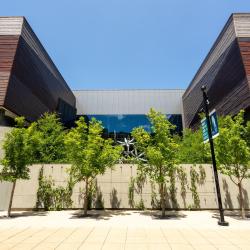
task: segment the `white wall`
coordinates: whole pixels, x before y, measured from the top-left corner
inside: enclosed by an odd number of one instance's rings
[[[129,90],[85,90],[73,91],[76,98],[76,102],[77,112],[78,115],[87,114],[94,114],[98,115],[107,114],[147,114],[151,107],[165,114],[182,114],[182,96],[185,90],[169,90],[165,89],[153,90],[135,90],[131,89]]]
[[[116,165],[114,170],[109,170],[102,176],[98,176],[97,181],[103,197],[105,208],[112,208],[112,199],[116,198],[120,208],[130,208],[128,200],[128,187],[131,177],[136,175],[136,167],[128,164],[124,164],[122,165]],[[36,207],[36,195],[38,187],[38,176],[41,165],[33,165],[31,168],[31,179],[24,181],[18,181],[16,187],[13,203],[13,208],[18,209],[30,209]],[[217,207],[212,168],[208,165],[203,165],[206,172],[206,179],[204,185],[198,185],[198,189],[200,200],[201,209],[216,209]],[[220,175],[220,180],[222,195],[222,199],[224,208],[237,209],[239,208],[239,203],[237,198],[238,194],[238,188],[231,182],[229,178],[222,175]],[[55,181],[56,185],[60,185],[65,186],[68,176],[65,170],[71,166],[67,165],[53,165],[44,165],[44,172],[45,176],[51,176]],[[192,194],[190,190],[187,190],[185,205],[180,193],[180,184],[177,179],[177,199],[179,208],[187,208],[188,206],[193,204]],[[9,198],[5,198],[10,194],[11,185],[7,183],[2,183],[0,186],[1,190],[0,195],[0,208],[3,209],[3,208],[7,209],[7,202]],[[83,182],[75,186],[72,197],[74,208],[83,208],[83,202],[80,196],[80,190],[84,188]],[[146,207],[151,208],[151,187],[149,181],[144,186],[142,196]],[[249,180],[243,183],[245,198],[245,207],[249,209],[250,185]],[[190,165],[183,165],[188,175],[189,185],[190,187],[190,176],[189,178]],[[172,205],[171,200],[167,198],[167,207],[171,209]],[[135,195],[135,202],[139,201],[140,197],[139,195]],[[117,193],[116,197],[112,196],[111,194],[114,189]]]
[[[0,126],[0,158],[1,160],[4,156],[3,143],[4,143],[5,135],[11,131],[12,129],[12,127],[2,126]]]

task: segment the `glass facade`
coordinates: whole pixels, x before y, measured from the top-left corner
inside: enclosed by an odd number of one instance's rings
[[[127,115],[86,115],[84,116],[87,122],[93,118],[94,118],[102,122],[104,129],[104,136],[116,139],[120,139],[125,137],[129,137],[131,131],[136,127],[143,126],[146,131],[150,131],[150,123],[146,115],[139,114],[137,115],[125,114]],[[182,116],[179,114],[175,114],[173,115],[166,115],[170,122],[176,126],[175,132],[180,134],[182,131]]]

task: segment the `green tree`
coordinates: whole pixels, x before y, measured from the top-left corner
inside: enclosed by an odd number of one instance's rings
[[[200,129],[196,131],[192,131],[191,129],[185,129],[183,132],[183,137],[179,141],[180,148],[179,146],[179,148],[178,157],[181,163],[188,164],[195,164],[208,163],[210,162],[210,158],[208,148],[208,144],[204,144],[203,142],[202,133]]]
[[[66,137],[65,142],[69,159],[72,166],[70,170],[70,173],[74,182],[78,182],[85,181],[84,206],[84,215],[87,215],[88,204],[88,200],[89,188],[90,184],[98,174],[103,174],[107,168],[111,168],[118,160],[121,154],[122,148],[119,146],[113,146],[113,141],[110,139],[106,139],[102,138],[103,128],[100,122],[94,119],[91,120],[88,127],[83,118],[82,116],[76,123],[76,127],[70,130]]]
[[[246,132],[245,137],[244,137],[247,143],[248,147],[250,147],[250,121],[248,121],[246,127]]]
[[[217,158],[219,165],[219,169],[222,174],[228,175],[233,183],[238,186],[239,194],[239,198],[241,213],[242,218],[245,218],[245,214],[243,193],[242,180],[250,177],[250,150],[249,143],[247,140],[248,127],[244,126],[244,111],[240,111],[240,112],[236,117],[227,116],[219,120],[220,131],[220,135],[215,139],[216,145]]]
[[[43,208],[47,211],[50,210],[61,210],[64,208],[69,208],[71,207],[73,202],[72,202],[71,198],[73,190],[73,184],[71,180],[72,179],[69,179],[66,187],[60,186],[56,186],[54,181],[51,176],[47,178],[44,174],[44,171],[43,166],[40,170],[38,179],[39,185],[37,192],[37,196],[36,209]]]
[[[27,131],[28,135],[28,144],[30,148],[30,152],[34,163],[56,163],[61,162],[66,163],[66,153],[64,141],[64,135],[65,137],[64,128],[59,117],[54,113],[45,113],[41,118],[31,124]]]
[[[148,132],[142,127],[135,128],[132,132],[132,136],[135,138],[137,147],[140,151],[145,153],[146,163],[140,162],[138,166],[139,171],[141,171],[147,175],[148,175],[150,179],[158,184],[160,189],[161,206],[162,212],[162,217],[166,216],[165,215],[166,205],[165,195],[166,197],[166,182],[169,182],[169,180],[174,171],[177,169],[177,155],[178,145],[175,141],[172,135],[172,130],[176,127],[167,120],[165,115],[152,109],[151,108],[148,117],[151,123],[152,127],[151,126],[152,133]]]
[[[15,119],[17,124],[15,128],[10,131],[12,132],[7,133],[5,139],[3,146],[4,152],[5,150],[5,155],[1,162],[3,166],[0,173],[0,180],[8,181],[13,183],[11,193],[10,200],[8,208],[8,212],[7,214],[9,218],[11,215],[11,211],[14,193],[16,185],[16,181],[19,179],[29,179],[29,170],[28,166],[31,162],[30,161],[29,152],[29,148],[27,145],[27,132],[25,127],[24,129],[24,123],[25,121],[23,117],[19,117]]]

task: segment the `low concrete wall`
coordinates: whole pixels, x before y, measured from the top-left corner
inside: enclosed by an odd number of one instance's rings
[[[0,182],[0,211],[4,211],[7,210],[9,203],[10,194],[11,194],[12,183],[6,182]]]
[[[10,183],[4,182],[0,182],[0,211],[2,210],[6,210],[8,206],[10,193],[11,191],[12,184]],[[0,126],[0,159],[2,159],[4,155],[3,145],[6,133],[10,132],[12,129],[12,127],[2,126]]]
[[[105,208],[130,208],[128,196],[128,190],[130,178],[136,176],[136,166],[128,164],[123,164],[121,165],[116,165],[114,170],[109,170],[103,175],[97,177],[97,181],[99,194],[103,200]],[[31,180],[17,181],[16,189],[14,194],[13,207],[15,209],[28,209],[35,208],[36,204],[36,195],[38,187],[38,177],[41,165],[34,165],[30,167],[31,173],[30,171]],[[212,169],[210,165],[202,165],[206,173],[206,178],[203,185],[197,184],[200,201],[200,205],[201,209],[216,209],[217,205],[213,175]],[[227,209],[238,209],[239,207],[237,186],[233,184],[227,176],[219,175],[222,194],[223,206]],[[69,165],[52,164],[52,165],[44,165],[44,175],[52,177],[56,185],[66,186],[68,177],[66,170],[71,166]],[[177,197],[178,209],[187,208],[193,205],[192,193],[188,188],[185,199],[180,195],[180,181],[176,179]],[[0,209],[7,209],[7,202],[10,194],[11,184],[6,182],[0,183],[1,192],[0,193]],[[73,208],[82,208],[83,206],[81,191],[84,187],[83,183],[78,183],[74,188],[72,197],[73,203]],[[146,208],[151,208],[151,194],[152,192],[150,183],[148,179],[143,188],[142,197]],[[245,204],[245,208],[249,210],[249,201],[250,181],[243,181]],[[189,174],[191,165],[183,165],[183,166],[188,176],[189,187],[190,185],[190,178]],[[167,207],[172,208],[174,206],[170,198],[170,194],[167,197]],[[141,196],[135,193],[135,203],[138,203]],[[197,173],[199,171],[197,165]]]
[[[3,145],[6,134],[10,132],[13,128],[11,127],[4,126],[0,126],[0,159],[2,159],[4,155]]]

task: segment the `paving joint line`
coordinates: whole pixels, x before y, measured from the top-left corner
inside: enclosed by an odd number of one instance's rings
[[[162,232],[163,236],[165,239],[170,248],[172,249],[172,248],[163,230],[161,226],[160,228],[161,232]]]
[[[14,248],[15,247],[19,244],[26,240],[27,239],[31,237],[30,235],[28,236],[16,244],[12,247],[10,249]],[[43,229],[44,228],[41,229],[34,233],[34,235],[42,231]],[[31,228],[31,227],[30,226],[30,228]]]
[[[191,244],[189,240],[187,240],[187,239],[184,235],[180,230],[181,229],[177,229],[177,230],[187,242],[188,244],[189,245],[190,245],[192,249],[195,249],[193,245]]]
[[[103,243],[102,244],[101,249],[103,249],[105,243],[110,232],[112,227],[110,227],[108,232]]]
[[[143,226],[144,236],[145,237],[147,237],[147,232],[145,226]],[[149,247],[149,243],[147,241],[147,247]]]
[[[12,235],[1,241],[0,242],[1,243],[2,243],[6,240],[10,239],[23,232],[29,229],[31,227],[28,227],[18,232],[13,235]]]
[[[220,249],[212,242],[214,241],[210,241],[209,238],[207,238],[200,233],[200,231],[196,230],[198,234],[199,234],[205,239],[214,247],[217,249]],[[195,229],[194,228],[194,230],[195,230]]]
[[[58,244],[55,248],[56,250],[61,244],[62,246],[63,242],[65,242],[74,232],[78,230],[78,228],[75,228],[71,233]]]
[[[2,228],[0,229],[7,230],[17,229],[13,226],[9,228]],[[4,240],[0,240],[0,244],[2,241]],[[0,218],[1,218],[1,217],[0,216]]]
[[[87,235],[86,237],[81,243],[77,249],[79,249],[84,243],[91,233],[94,231],[95,227],[93,227],[91,231],[90,229],[90,231]]]
[[[228,239],[225,237],[226,236],[222,234],[221,231],[218,231],[219,235],[220,235],[225,239],[231,243],[231,244],[239,249],[242,249],[236,245],[236,244],[231,241],[230,240],[230,236]]]
[[[240,235],[240,237],[239,235],[240,239],[245,241],[246,239],[245,238]],[[227,233],[226,234],[228,237],[232,237],[231,236],[229,233],[228,235],[228,231],[223,231]],[[235,237],[235,231],[234,234],[232,231],[229,231],[229,232],[233,233],[233,234]],[[247,239],[249,242],[248,244],[250,244],[250,243],[249,238]],[[235,229],[232,230],[237,231]]]
[[[126,234],[125,239],[124,248],[123,249],[125,250],[127,241],[128,227],[127,225],[126,230]]]
[[[41,241],[39,242],[33,247],[30,249],[34,249],[41,244],[52,235],[58,232],[61,228],[58,228],[56,231],[51,234],[50,234]]]
[[[199,233],[200,232],[195,229],[196,228],[191,227],[190,228],[193,232],[197,234],[198,233],[206,242],[207,240],[207,244],[208,244],[212,243],[208,240],[207,239],[207,238],[203,236],[203,235]],[[193,246],[185,236],[183,237]]]

